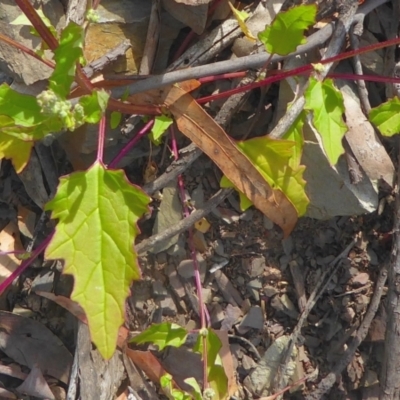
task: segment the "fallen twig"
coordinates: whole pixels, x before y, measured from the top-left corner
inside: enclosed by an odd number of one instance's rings
[[[125,88],[113,88],[112,93],[113,97],[121,97],[127,88],[131,95],[179,82],[192,79],[196,79],[211,75],[216,75],[243,70],[262,67],[270,57],[270,54],[264,52],[232,60],[224,61],[191,68],[183,69],[154,76],[144,80],[136,81]],[[306,44],[298,46],[296,51],[287,56],[273,55],[271,62],[281,61],[294,55],[305,53],[323,44],[332,36],[334,29],[334,23],[331,23],[315,33],[309,36]],[[366,15],[377,7],[387,2],[389,0],[367,0],[364,4],[360,6],[353,20],[362,20]]]
[[[206,202],[203,208],[199,209],[191,213],[189,217],[185,218],[175,225],[162,232],[142,241],[142,242],[135,246],[136,251],[139,255],[143,254],[154,246],[159,242],[166,240],[186,230],[213,210],[217,206],[228,196],[232,193],[232,189],[221,189],[210,199]]]

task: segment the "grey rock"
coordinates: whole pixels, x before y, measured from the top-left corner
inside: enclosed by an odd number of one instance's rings
[[[260,330],[263,328],[264,322],[264,318],[263,311],[260,307],[256,306],[252,306],[249,311],[243,319],[238,327],[238,331],[241,333],[241,328],[254,329]]]

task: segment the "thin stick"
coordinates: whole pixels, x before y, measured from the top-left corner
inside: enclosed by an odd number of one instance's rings
[[[141,255],[155,246],[159,242],[166,240],[186,230],[208,214],[232,193],[232,189],[221,189],[210,199],[205,203],[204,207],[195,211],[190,214],[190,216],[182,220],[175,225],[158,234],[154,235],[135,246],[135,248],[138,254]]]

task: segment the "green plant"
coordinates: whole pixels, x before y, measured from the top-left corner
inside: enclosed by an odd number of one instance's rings
[[[87,171],[75,172],[62,178],[55,197],[45,206],[59,222],[54,234],[41,244],[15,274],[0,285],[0,292],[44,249],[46,258],[65,260],[64,272],[74,276],[75,284],[72,299],[78,302],[86,312],[93,341],[105,359],[111,357],[116,347],[118,330],[124,321],[124,304],[132,281],[140,278],[140,270],[133,244],[138,231],[136,222],[148,209],[150,198],[139,188],[130,183],[122,170],[113,171],[114,161],[107,169],[102,160],[106,121],[104,116],[106,109],[113,111],[112,125],[117,126],[122,112],[156,117],[147,124],[138,137],[146,135],[152,126],[152,141],[157,142],[171,123],[181,117],[167,100],[165,104],[172,117],[158,106],[142,106],[111,98],[106,91],[94,87],[82,72],[84,30],[72,22],[62,32],[59,38],[48,22],[35,11],[27,0],[17,0],[18,4],[46,46],[54,52],[54,71],[49,80],[49,88],[36,97],[21,94],[4,85],[0,86],[0,158],[10,158],[17,172],[22,171],[29,159],[33,145],[50,133],[65,130],[73,131],[84,123],[99,124],[99,132],[97,160]],[[334,165],[344,151],[341,140],[347,128],[342,117],[344,108],[343,100],[332,79],[320,79],[316,66],[309,65],[290,71],[284,71],[272,77],[268,77],[250,86],[200,100],[204,102],[301,74],[311,75],[305,95],[306,103],[305,110],[290,128],[282,141],[263,137],[233,143],[236,152],[249,161],[255,171],[260,174],[273,193],[280,193],[294,209],[296,219],[305,213],[308,203],[303,176],[304,168],[301,164],[303,142],[302,127],[307,112],[312,114],[313,123],[321,137],[329,162]],[[204,386],[201,390],[196,382],[188,382],[193,388],[193,394],[189,395],[174,387],[170,377],[164,376],[160,384],[172,399],[196,398],[226,398],[227,386],[225,374],[218,354],[221,344],[215,333],[207,327],[204,305],[200,295],[201,327],[197,342],[193,350],[201,354],[204,361]],[[259,33],[259,37],[271,54],[288,54],[304,41],[304,30],[315,22],[316,6],[300,6],[279,15],[271,26]],[[135,338],[135,343],[152,342],[162,349],[166,346],[181,346],[185,341],[187,332],[172,324],[155,325]],[[384,135],[390,136],[400,131],[399,99],[393,99],[371,111],[368,117]],[[77,99],[70,99],[71,84],[75,81],[86,94]],[[231,175],[223,178],[220,184],[225,187],[236,186]],[[247,193],[241,192],[241,204],[244,209],[251,205]],[[353,51],[323,62],[337,61],[352,56]],[[394,40],[378,46],[393,45]],[[201,294],[201,285],[197,279],[197,288]],[[194,118],[191,114],[185,116],[193,122]],[[23,19],[15,22],[25,24],[27,20]],[[288,39],[284,43],[280,39],[283,35]],[[271,202],[280,200],[274,197]]]

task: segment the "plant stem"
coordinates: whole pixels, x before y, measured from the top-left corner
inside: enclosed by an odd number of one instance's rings
[[[42,62],[54,70],[55,64],[51,61],[41,57],[37,54],[31,49],[27,47],[22,44],[15,41],[11,38],[7,36],[0,33],[0,40],[5,43],[16,48],[29,55]]]
[[[147,134],[152,127],[154,123],[154,119],[151,119],[150,121],[146,123],[142,129],[133,137],[117,155],[113,160],[109,163],[108,168],[111,169],[117,168],[118,163],[120,162],[123,157],[125,157],[128,152],[136,145],[139,140]]]
[[[200,332],[206,328],[205,307],[202,294],[202,286],[198,261],[196,255],[196,250],[194,246],[193,230],[191,226],[188,230],[189,239],[188,243],[193,263],[195,281],[199,304],[201,328]],[[178,177],[178,186],[183,209],[184,217],[186,218],[190,217],[190,213],[185,196],[185,191],[183,177],[180,173]],[[202,358],[203,356],[203,389],[207,389],[208,385],[207,362],[207,339],[202,335],[203,347]],[[172,141],[172,148],[175,160],[176,161],[179,157],[179,153],[173,126],[171,126],[170,129]]]
[[[42,242],[32,253],[30,258],[22,262],[20,266],[16,270],[12,272],[10,276],[5,279],[0,285],[0,295],[13,281],[13,280],[21,275],[25,269],[29,267],[32,263],[45,249],[48,245],[53,236],[54,232],[53,232],[45,238]]]
[[[104,114],[100,120],[99,127],[98,144],[96,162],[103,163],[104,146],[105,138],[105,137],[106,118]]]
[[[53,35],[48,27],[44,23],[32,5],[28,0],[15,0],[15,2],[26,16],[32,24],[41,37],[52,51],[56,49],[58,45],[58,41]]]

